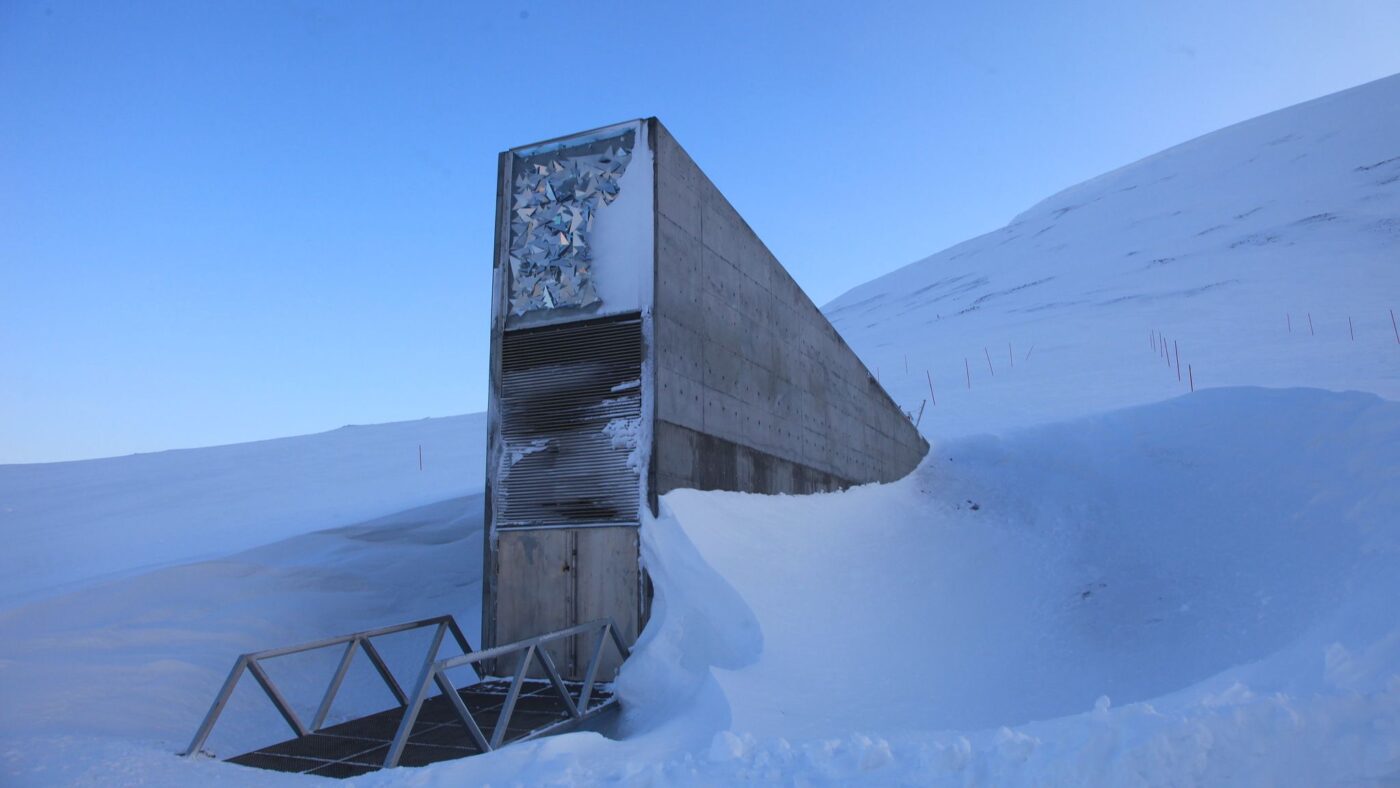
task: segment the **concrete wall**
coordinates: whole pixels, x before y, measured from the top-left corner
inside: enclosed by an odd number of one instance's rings
[[[655,494],[682,487],[776,492],[807,492],[899,478],[915,468],[928,446],[887,393],[733,207],[660,123],[652,118],[650,133],[655,155],[657,281],[654,306],[656,426],[652,473]]]
[[[652,451],[644,479],[653,510],[657,495],[682,487],[778,493],[807,493],[899,478],[917,466],[928,447],[897,406],[745,222],[658,121],[650,119],[639,138],[650,142],[650,160],[638,153],[634,166],[645,160],[652,167],[654,282],[650,310],[643,304],[643,321],[650,320],[642,385],[643,421],[649,425]],[[635,526],[497,528],[491,511],[503,452],[500,413],[508,251],[511,153],[502,154],[499,182],[488,436],[487,521],[482,642],[487,646],[518,640],[602,616],[612,616],[626,642],[634,642],[647,620],[651,598]],[[587,644],[577,639],[551,649],[564,674],[578,679],[588,656]],[[599,678],[610,679],[618,663],[605,662]],[[510,664],[487,667],[509,672]]]
[[[505,338],[522,324],[540,325],[589,320],[618,311],[618,300],[610,299],[591,309],[564,309],[511,324],[508,310],[511,183],[515,151],[507,151],[499,157],[495,252],[492,294],[491,350],[485,508],[486,512],[481,646],[488,648],[604,617],[612,617],[624,642],[634,643],[646,619],[650,598],[639,562],[639,537],[636,525],[532,528],[498,528],[494,512],[504,449],[501,405],[503,394]],[[649,306],[653,281],[653,163],[643,134],[623,186],[623,195],[609,211],[631,202],[643,212],[637,225],[617,228],[612,249],[639,250],[638,259],[621,266],[606,243],[598,254],[607,256],[595,269],[598,276],[643,278],[635,290],[644,303],[622,300],[622,307],[628,311]],[[555,664],[567,679],[582,679],[594,645],[591,635],[558,640],[548,647]],[[621,662],[609,645],[603,652],[597,678],[612,681]],[[499,675],[509,675],[516,669],[513,658],[486,663],[483,668]],[[600,292],[616,291],[613,279],[600,283]],[[556,391],[569,391],[568,381],[555,381]]]

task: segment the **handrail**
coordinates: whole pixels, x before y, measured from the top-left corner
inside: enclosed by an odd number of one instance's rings
[[[383,681],[401,706],[407,706],[410,701],[370,639],[386,635],[434,626],[436,630],[424,662],[426,667],[436,663],[438,651],[446,634],[450,633],[464,654],[472,653],[472,649],[453,616],[444,615],[317,640],[297,645],[247,653],[239,656],[189,746],[181,755],[192,756],[201,751],[244,672],[250,672],[256,681],[295,734],[300,737],[321,729],[342,684],[357,648],[362,648]],[[262,660],[331,647],[346,643],[345,649],[309,728],[305,726],[262,666]]]
[[[484,753],[501,746],[531,663],[537,661],[572,718],[579,719],[605,705],[608,701],[589,707],[604,644],[611,640],[623,661],[631,655],[611,618],[603,618],[534,637],[425,664],[384,761],[385,769],[397,766],[422,706],[434,684],[447,697],[474,741]],[[503,705],[489,741],[446,674],[446,670],[469,665],[475,670],[478,662],[524,651],[512,679]],[[544,645],[563,638],[584,634],[597,630],[597,640],[576,702],[571,695]]]
[[[631,655],[611,618],[602,618],[511,643],[473,651],[452,616],[446,615],[288,646],[240,655],[183,756],[192,756],[201,751],[244,672],[250,673],[298,738],[321,729],[347,673],[356,650],[362,647],[384,682],[405,711],[385,759],[384,768],[397,766],[424,702],[434,685],[447,697],[477,746],[484,752],[501,747],[532,662],[541,667],[571,718],[579,719],[598,710],[610,701],[590,705],[605,645],[611,641],[623,661]],[[332,647],[347,644],[309,728],[301,721],[261,664],[261,660]],[[488,740],[445,671],[470,665],[479,680],[485,678],[477,666],[481,661],[510,655],[524,652],[511,679],[503,707]],[[411,696],[403,691],[370,639],[429,626],[436,627]],[[558,640],[592,632],[598,633],[576,700],[570,693],[545,645]],[[438,651],[449,632],[464,653],[438,660]]]

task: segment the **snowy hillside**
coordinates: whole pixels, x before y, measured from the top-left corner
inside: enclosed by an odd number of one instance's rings
[[[484,417],[476,415],[371,426],[348,426],[322,434],[192,450],[179,450],[106,459],[44,464],[0,465],[0,533],[4,534],[7,549],[0,551],[0,610],[19,601],[98,579],[249,548],[292,535],[355,522],[481,490],[484,467]]]
[[[365,776],[361,785],[560,784],[616,781],[716,785],[747,781],[820,784],[1368,784],[1400,776],[1400,627],[1392,608],[1400,589],[1400,405],[1366,394],[1226,388],[1093,418],[946,444],[919,471],[899,483],[804,498],[679,491],[666,496],[664,517],[645,526],[646,557],[659,593],[653,619],[622,681],[627,710],[621,741],[580,733],[510,748],[485,757]],[[8,702],[0,724],[0,764],[10,784],[309,784],[312,779],[176,758],[234,656],[244,650],[443,612],[456,614],[470,633],[478,623],[481,497],[473,496],[359,525],[302,536],[217,560],[166,568],[0,612],[0,693]],[[282,738],[281,722],[251,685],[240,688],[210,746],[227,755]],[[313,708],[336,654],[273,673],[303,708]],[[361,664],[339,717],[387,706],[391,701]],[[388,659],[404,676],[413,672],[411,643]]]
[[[662,517],[643,524],[644,557],[657,589],[652,619],[619,682],[626,712],[615,739],[579,732],[461,761],[367,775],[356,785],[567,784],[1311,785],[1396,783],[1400,771],[1400,363],[1388,311],[1400,303],[1400,78],[1391,78],[1225,129],[1060,193],[994,232],[878,279],[832,302],[827,312],[899,401],[914,410],[936,388],[921,425],[934,449],[906,480],[820,496],[763,496],[678,490],[664,497]],[[473,635],[479,628],[483,422],[474,416],[338,430],[304,438],[75,463],[0,468],[0,784],[311,785],[314,779],[178,757],[238,652],[449,612]],[[224,756],[284,738],[280,720],[250,684],[236,693],[208,748]],[[293,703],[313,709],[337,655],[279,666]],[[388,695],[352,672],[339,718],[389,705]],[[411,641],[385,655],[402,676],[413,672]]]
[[[967,241],[851,290],[823,310],[900,403],[914,411],[935,390],[921,427],[932,438],[1028,424],[1170,397],[1189,391],[1188,364],[1198,387],[1236,385],[1309,386],[1338,390],[1361,389],[1400,399],[1400,343],[1389,310],[1400,313],[1400,81],[1397,75],[1219,130],[1061,192],[1026,211],[1001,230]],[[1165,336],[1182,361],[1181,379],[1149,345],[1152,331]]]

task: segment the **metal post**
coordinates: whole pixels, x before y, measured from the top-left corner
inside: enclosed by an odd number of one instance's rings
[[[491,744],[493,748],[499,747],[503,743],[507,728],[517,702],[526,672],[536,650],[536,646],[532,643],[526,650],[518,666],[491,738]]]
[[[474,741],[483,752],[490,752],[492,748],[458,692],[448,679],[442,670],[434,670],[434,678],[441,692],[449,699]]]
[[[311,727],[313,731],[320,729],[324,723],[336,695],[344,680],[356,649],[359,639],[354,637],[347,645],[340,662],[313,720]]]
[[[470,654],[473,650],[470,644],[454,618],[448,616],[447,621],[449,630],[461,651],[463,655]],[[478,679],[484,678],[482,671],[477,663],[471,663],[471,666]]]
[[[369,638],[364,638],[363,643],[364,650],[371,662],[400,705],[405,707],[408,703],[408,698]]]
[[[397,765],[407,742],[437,670],[437,651],[440,646],[446,631],[446,624],[440,624],[437,628],[420,672],[411,701],[405,705],[405,710],[398,729],[387,753],[384,764],[385,768],[391,768]]]
[[[599,629],[597,638],[591,658],[587,665],[585,676],[578,703],[579,708],[587,709],[598,670],[600,665],[603,648],[607,641],[607,625],[605,624]]]
[[[212,731],[214,725],[230,698],[233,691],[247,664],[247,655],[239,657],[219,692],[186,751],[182,755],[191,757],[200,751]]]
[[[553,660],[546,649],[538,649],[535,653],[553,686],[563,701],[571,717],[578,718],[581,714],[565,686]]]
[[[247,664],[249,670],[282,716],[298,737],[308,735],[309,731],[305,727],[286,700],[267,675],[257,659],[250,658]]]

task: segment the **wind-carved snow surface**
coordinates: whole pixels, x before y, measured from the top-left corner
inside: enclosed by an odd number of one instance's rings
[[[937,400],[924,411],[920,428],[935,439],[1032,424],[1177,396],[1190,390],[1187,364],[1198,388],[1233,385],[1297,386],[1370,391],[1400,399],[1400,367],[1390,310],[1400,316],[1400,76],[1394,76],[1257,118],[1190,141],[1058,193],[1016,217],[1006,227],[962,243],[855,288],[823,308],[835,326],[903,407],[916,412],[922,399]],[[1165,333],[1172,357],[1180,348],[1181,375],[1149,346],[1151,332]]]
[[[1380,318],[1397,289],[1400,81],[1394,77],[1227,129],[1071,189],[1024,214],[1005,230],[964,244],[842,296],[828,312],[903,405],[916,408],[932,377],[938,393],[921,423],[934,446],[921,468],[900,482],[808,497],[673,491],[642,527],[643,557],[656,589],[651,619],[618,682],[625,712],[613,734],[572,733],[460,761],[366,775],[356,785],[567,784],[1305,785],[1386,784],[1400,780],[1400,486],[1400,349]],[[309,464],[324,482],[303,527],[279,513],[292,498],[276,472],[303,462],[299,440],[186,452],[136,475],[124,459],[0,469],[0,509],[10,537],[8,607],[0,609],[0,783],[9,784],[310,784],[310,779],[179,757],[237,653],[449,611],[477,632],[481,573],[481,433],[440,422],[441,436],[465,447],[436,487],[411,488],[392,475],[380,491],[360,458],[399,451],[398,425],[361,429]],[[208,748],[224,757],[286,737],[281,721],[250,682],[237,691]],[[313,710],[338,655],[271,666],[299,709]],[[365,664],[355,664],[334,721],[393,704]],[[347,526],[327,529],[332,489],[382,502],[398,495],[404,511],[346,515]],[[1202,390],[1193,393],[1149,343],[1149,330],[1177,341]],[[414,641],[385,647],[402,680],[412,680]],[[60,588],[50,567],[67,552],[84,557]],[[185,525],[216,523],[203,552]],[[132,529],[128,543],[103,535],[113,526]],[[92,561],[91,536],[111,555]]]
[[[0,609],[27,599],[173,563],[222,556],[294,535],[355,522],[482,490],[485,442],[483,414],[368,426],[350,426],[319,434],[200,449],[175,450],[106,459],[44,464],[0,465],[0,530],[6,544],[0,551]]]
[[[915,474],[897,483],[816,496],[766,496],[678,491],[663,497],[663,517],[644,525],[644,556],[657,590],[653,617],[619,683],[626,710],[617,741],[584,732],[463,761],[367,776],[359,784],[527,784],[607,781],[1000,784],[1329,784],[1391,780],[1400,768],[1400,627],[1392,610],[1400,588],[1400,405],[1363,393],[1223,388],[1098,417],[940,445]],[[6,784],[110,784],[115,774],[162,784],[277,782],[292,779],[215,762],[176,759],[236,654],[252,649],[448,611],[474,632],[480,588],[479,495],[357,526],[313,534],[216,561],[164,569],[0,612],[0,690],[8,704],[0,725]],[[251,684],[238,692],[209,747],[224,757],[285,736],[277,717]],[[321,660],[274,667],[274,674],[309,711],[334,666],[332,653]],[[365,665],[358,665],[339,718],[391,704]],[[393,665],[406,676],[414,672],[411,643],[403,643]]]

